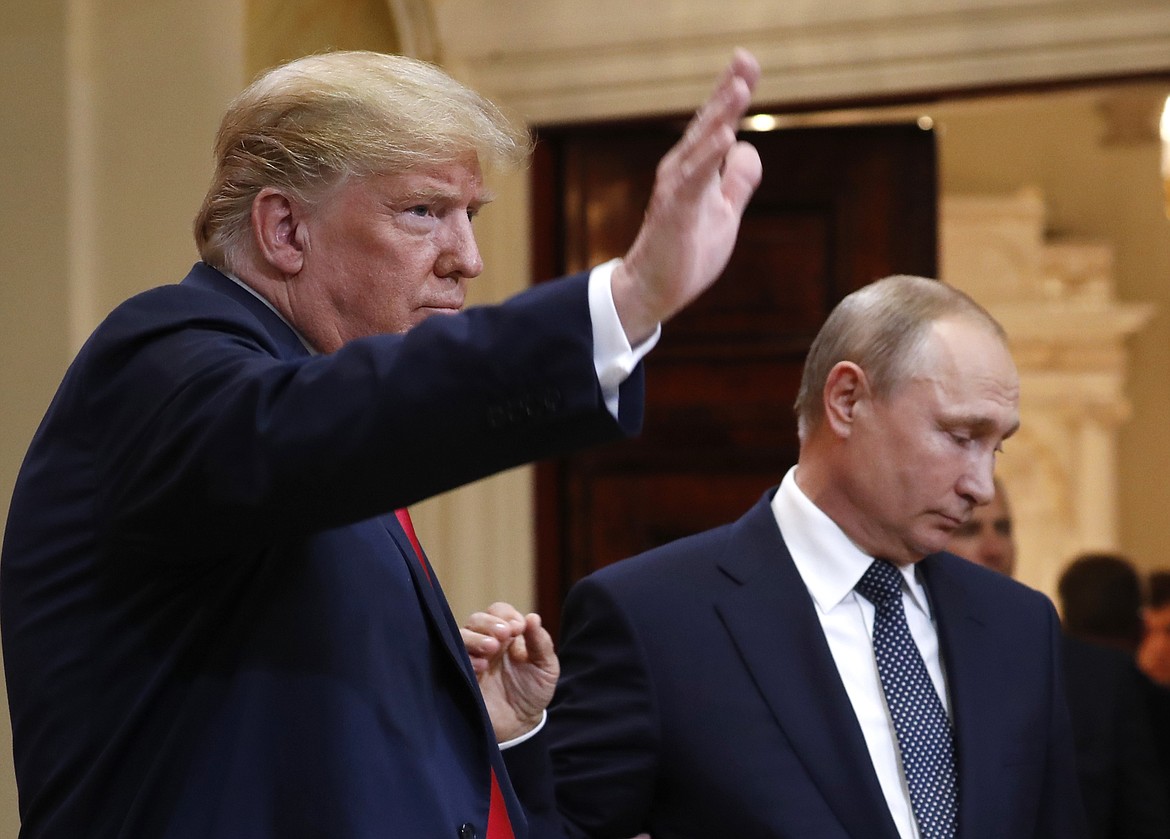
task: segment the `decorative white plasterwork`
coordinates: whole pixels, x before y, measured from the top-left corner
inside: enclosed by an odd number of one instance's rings
[[[1154,313],[1151,304],[1121,302],[1115,299],[1111,248],[1105,243],[1045,239],[1045,203],[1039,190],[1027,188],[1008,196],[943,196],[940,213],[941,278],[965,290],[992,312],[1007,330],[1021,378],[1021,429],[1000,458],[999,471],[1007,487],[1017,525],[1020,551],[1018,577],[1051,595],[1066,561],[1082,551],[1118,549],[1117,436],[1120,425],[1130,416],[1130,404],[1125,394],[1126,339],[1139,330]]]
[[[964,88],[1170,71],[1170,4],[1162,0],[855,0],[827,3],[822,0],[637,0],[386,0],[403,32],[412,32],[423,17],[433,29],[434,52],[454,74],[538,124],[686,111],[701,102],[734,46],[748,47],[760,59],[764,72],[756,101],[790,106],[879,96],[903,96]]]

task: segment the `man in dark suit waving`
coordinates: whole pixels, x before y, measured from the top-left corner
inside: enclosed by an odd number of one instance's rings
[[[992,500],[994,456],[1018,425],[1018,377],[1000,326],[968,296],[932,279],[893,276],[852,293],[834,309],[810,350],[797,403],[801,448],[798,464],[741,519],[600,570],[576,584],[565,604],[560,654],[562,673],[546,734],[551,741],[560,813],[571,836],[619,837],[647,831],[656,839],[722,836],[797,839],[1073,839],[1085,835],[1060,672],[1060,627],[1050,602],[1038,592],[941,551],[974,508]]]
[[[760,71],[751,55],[737,53],[709,100],[661,164],[646,221],[625,259],[527,292],[501,305],[462,312],[467,285],[482,269],[471,220],[489,198],[480,168],[524,159],[530,139],[486,101],[430,64],[359,51],[308,57],[265,74],[231,103],[216,141],[216,171],[194,230],[202,259],[180,284],[150,290],[123,304],[101,324],[73,362],[27,454],[13,497],[0,570],[0,606],[23,839],[300,839],[471,839],[525,839],[527,806],[540,807],[542,788],[511,785],[496,742],[530,734],[544,713],[531,688],[556,681],[555,656],[536,615],[512,623],[511,667],[486,676],[483,699],[456,628],[403,509],[414,502],[514,465],[636,431],[641,412],[641,359],[658,327],[721,274],[761,168],[758,156],[734,134]]]

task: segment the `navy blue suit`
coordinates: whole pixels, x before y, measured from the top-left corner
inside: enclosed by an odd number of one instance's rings
[[[545,735],[551,743],[559,806],[571,836],[627,837],[646,830],[656,839],[721,836],[742,839],[898,839],[866,746],[810,597],[775,523],[769,493],[740,520],[604,568],[576,584],[565,603],[560,650],[562,675]],[[963,839],[1075,839],[1084,835],[1069,725],[1060,676],[1059,624],[1052,606],[1041,594],[947,553],[926,557],[919,566],[935,613],[956,728],[961,794],[959,836]],[[549,836],[561,829],[547,819]]]
[[[113,312],[88,341],[69,370],[29,450],[15,489],[0,567],[0,611],[24,839],[205,839],[451,837],[484,833],[492,766],[498,773],[517,839],[527,836],[525,812],[505,770],[457,629],[437,584],[428,582],[392,510],[500,470],[635,430],[641,421],[640,371],[623,386],[621,425],[605,410],[594,370],[585,275],[545,284],[500,305],[428,320],[405,335],[358,339],[329,355],[312,357],[288,327],[254,296],[202,263],[182,283],[139,294]]]

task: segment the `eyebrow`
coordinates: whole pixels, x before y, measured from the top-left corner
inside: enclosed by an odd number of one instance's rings
[[[998,425],[988,417],[977,415],[966,415],[962,416],[943,417],[939,423],[947,429],[961,428],[968,429],[974,434],[981,435],[998,432]],[[1003,439],[1007,439],[1016,433],[1020,426],[1019,419],[1003,434]]]
[[[455,202],[460,198],[453,191],[437,187],[431,187],[423,186],[400,195],[395,201],[409,204],[438,202]],[[489,190],[483,190],[468,204],[476,209],[481,208],[495,199],[495,194]]]

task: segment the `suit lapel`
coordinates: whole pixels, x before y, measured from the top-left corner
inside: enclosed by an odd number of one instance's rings
[[[824,797],[850,835],[859,839],[898,839],[859,725],[839,676],[810,596],[794,565],[771,512],[770,493],[736,524],[719,567],[737,584],[716,599],[717,610],[745,664],[784,733]]]
[[[432,566],[430,575],[426,572],[396,515],[392,513],[382,517],[383,524],[402,554],[407,565],[426,618],[430,623],[435,635],[442,639],[443,646],[474,696],[484,728],[493,745],[488,751],[488,757],[503,795],[514,834],[519,839],[525,836],[527,817],[511,784],[506,765],[498,748],[494,748],[495,740],[490,719],[476,677],[460,635],[459,628],[453,617]]]
[[[425,617],[432,626],[436,636],[441,639],[443,646],[467,682],[478,693],[479,689],[457,626],[454,621],[437,578],[433,573],[428,576],[411,543],[398,521],[394,513],[381,516],[382,523],[401,554],[407,566]]]
[[[925,558],[920,564],[921,575],[930,597],[932,613],[937,625],[956,735],[960,790],[959,837],[991,836],[996,832],[996,805],[994,796],[989,794],[1002,770],[1000,763],[1001,749],[994,733],[1002,728],[996,721],[997,710],[1007,694],[995,664],[996,654],[984,622],[972,604],[958,572],[964,560],[939,554]]]

